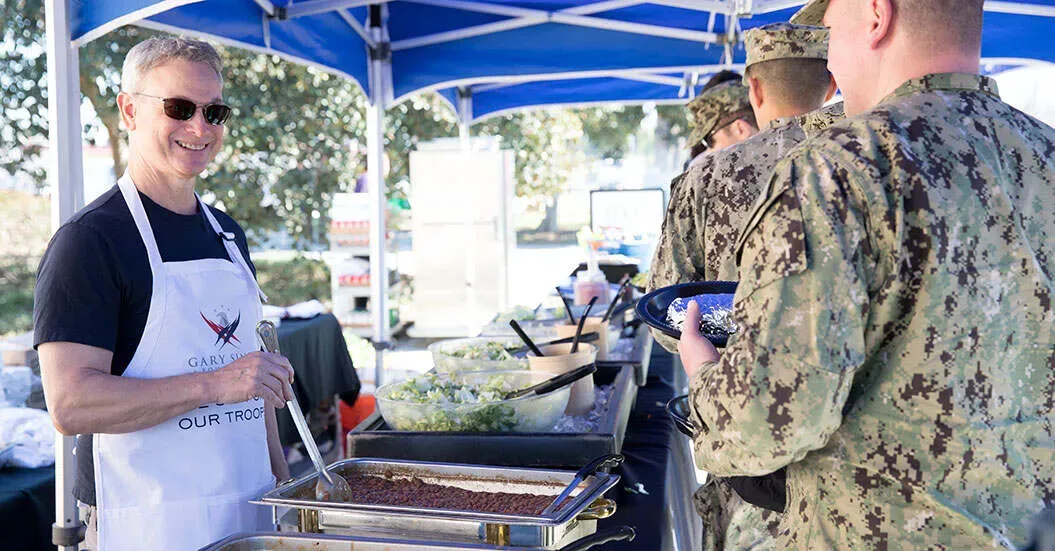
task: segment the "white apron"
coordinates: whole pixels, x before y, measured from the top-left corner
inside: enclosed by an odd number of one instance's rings
[[[147,429],[125,434],[95,434],[93,451],[98,519],[99,551],[181,551],[194,550],[236,532],[267,529],[272,525],[268,509],[246,503],[274,487],[266,438],[263,399],[254,399],[240,404],[208,404]],[[156,378],[215,370],[248,353],[259,349],[254,328],[261,318],[262,295],[244,258],[232,239],[223,239],[230,259],[207,259],[179,262],[163,262],[138,192],[127,174],[119,180],[119,188],[131,212],[148,254],[154,281],[151,300],[143,336],[123,377]],[[210,211],[199,199],[199,205],[215,232],[224,233]]]

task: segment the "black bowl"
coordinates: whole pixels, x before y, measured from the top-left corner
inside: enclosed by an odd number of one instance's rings
[[[678,430],[682,433],[691,438],[698,432],[698,429],[689,417],[689,395],[681,395],[669,400],[666,405],[666,411]]]
[[[643,320],[646,324],[675,339],[681,339],[681,331],[667,322],[667,311],[670,305],[675,299],[692,297],[700,295],[734,294],[737,287],[738,282],[718,281],[705,281],[685,283],[658,289],[642,297],[637,304],[636,309],[639,318]],[[726,347],[728,335],[710,335],[703,335],[718,348]]]

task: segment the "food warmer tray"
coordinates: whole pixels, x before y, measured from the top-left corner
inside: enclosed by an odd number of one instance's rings
[[[595,432],[486,433],[466,432],[416,432],[391,430],[377,411],[348,433],[346,440],[347,457],[376,457],[523,467],[556,467],[577,468],[602,455],[620,453],[628,421],[637,393],[633,367],[625,365],[598,365],[598,370],[594,375],[595,385],[615,384],[607,412]]]
[[[548,515],[518,515],[406,506],[335,503],[315,500],[314,490],[318,473],[313,473],[270,491],[252,503],[272,507],[275,524],[281,526],[292,515],[286,508],[296,510],[296,529],[301,532],[334,534],[353,533],[395,534],[405,538],[432,541],[527,546],[555,549],[596,532],[598,519],[606,518],[615,512],[615,502],[602,497],[620,480],[618,475],[600,472],[590,476],[573,492],[566,506]],[[330,472],[341,475],[355,474],[376,475],[401,479],[417,478],[427,483],[485,492],[526,493],[557,496],[575,476],[575,472],[569,471],[378,459],[346,459],[326,467]]]
[[[393,536],[379,537],[375,535],[331,535],[264,532],[235,534],[205,547],[199,551],[489,551],[543,551],[538,547],[519,547],[413,540]],[[633,540],[635,533],[631,527],[623,527],[601,531],[576,541],[564,547],[559,551],[586,551],[598,545],[614,541]]]

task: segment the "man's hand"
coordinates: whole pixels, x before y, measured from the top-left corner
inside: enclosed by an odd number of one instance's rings
[[[293,379],[294,372],[288,360],[281,355],[258,351],[249,354],[211,373],[210,388],[213,399],[218,403],[236,403],[262,397],[267,403],[276,408],[282,408],[291,397],[290,383]]]
[[[678,344],[678,348],[682,363],[689,378],[691,380],[705,363],[716,362],[720,359],[719,353],[710,341],[701,335],[699,328],[700,324],[700,312],[698,304],[694,301],[690,301],[686,311],[686,316],[682,330],[682,334]]]

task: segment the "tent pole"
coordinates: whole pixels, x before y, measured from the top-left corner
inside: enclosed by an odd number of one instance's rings
[[[65,0],[45,0],[49,138],[49,152],[47,158],[47,173],[51,191],[51,229],[53,233],[83,205],[83,177],[81,139],[79,69],[78,50],[72,46],[69,5]],[[63,550],[74,551],[85,536],[72,492],[76,470],[76,459],[73,453],[75,438],[56,433],[55,446],[56,497],[55,508],[56,520],[52,528],[52,542]]]
[[[385,64],[389,56],[382,27],[382,11],[380,5],[373,5],[369,7],[370,19],[369,32],[378,47],[370,49],[370,100],[367,109],[367,149],[368,189],[370,196],[370,270],[371,298],[370,305],[373,329],[373,343],[375,350],[375,382],[379,387],[383,382],[383,354],[388,345],[389,320],[387,304],[388,276],[385,264],[386,212],[386,200],[383,165],[385,99]]]
[[[477,242],[475,228],[476,206],[474,199],[475,193],[471,188],[462,201],[463,209],[463,221],[465,253],[465,274],[466,326],[467,336],[476,336],[481,330],[478,319],[478,307],[476,287],[476,246]],[[469,169],[471,146],[470,135],[470,129],[472,117],[472,91],[468,88],[458,88],[458,97],[459,139],[460,144],[461,162],[463,169]]]

